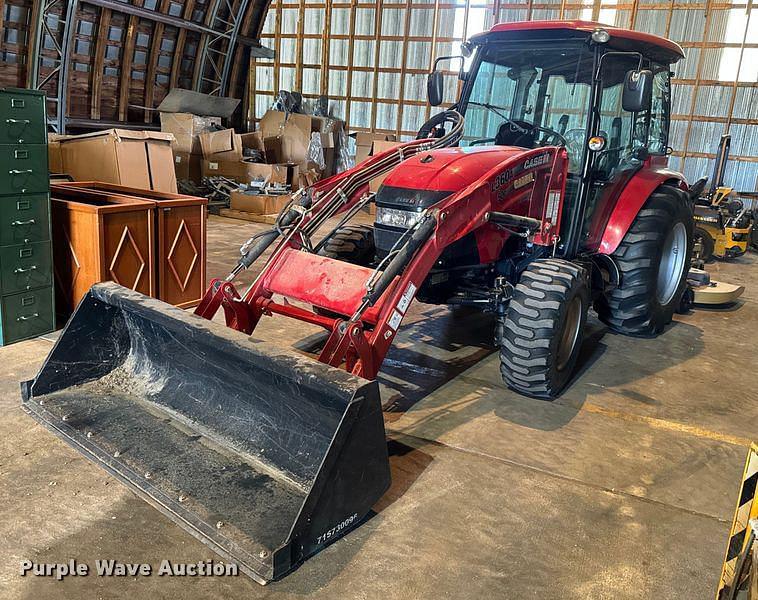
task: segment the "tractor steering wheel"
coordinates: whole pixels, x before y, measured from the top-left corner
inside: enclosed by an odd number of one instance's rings
[[[430,118],[419,130],[415,139],[439,138],[443,136],[445,131],[443,126],[447,123],[454,125],[458,124],[461,118],[459,113],[454,110],[448,110],[437,114]]]
[[[532,125],[532,128],[538,131],[540,131],[546,134],[546,137],[542,139],[541,145],[548,145],[544,143],[551,138],[555,138],[558,142],[557,146],[561,146],[565,147],[568,143],[566,138],[559,132],[547,127]]]

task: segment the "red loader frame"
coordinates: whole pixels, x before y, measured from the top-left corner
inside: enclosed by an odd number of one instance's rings
[[[262,316],[281,315],[323,327],[331,333],[317,360],[344,369],[369,380],[374,379],[415,294],[446,247],[475,230],[482,229],[490,242],[501,247],[510,235],[525,235],[536,245],[553,246],[557,243],[568,161],[565,150],[555,147],[544,147],[509,156],[474,183],[454,193],[427,211],[408,235],[402,248],[397,248],[374,270],[309,252],[310,241],[303,231],[324,207],[316,201],[311,211],[303,211],[302,217],[280,242],[257,278],[244,294],[240,294],[231,281],[214,280],[195,314],[211,320],[220,307],[224,309],[227,326],[248,334],[253,332]],[[357,174],[372,173],[390,157],[417,153],[425,144],[413,141],[374,157],[356,168],[321,182],[312,190],[316,197],[328,195]],[[369,200],[367,186],[363,185],[344,201],[336,214],[352,214]],[[527,219],[534,225],[530,232],[517,233],[493,219],[494,215]],[[292,304],[289,300],[300,301],[323,310],[308,310]]]

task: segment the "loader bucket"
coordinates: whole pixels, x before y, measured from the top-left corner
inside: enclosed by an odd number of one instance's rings
[[[168,517],[262,584],[279,578],[305,559],[358,524],[390,485],[389,464],[377,385],[284,349],[280,349],[112,283],[94,286],[78,307],[35,379],[21,384],[24,410],[84,455],[118,478]]]

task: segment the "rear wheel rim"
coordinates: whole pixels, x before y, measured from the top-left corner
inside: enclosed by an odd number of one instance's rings
[[[685,224],[679,221],[671,230],[665,240],[659,266],[657,282],[657,298],[660,304],[664,306],[670,303],[678,290],[685,267],[687,236]]]
[[[569,303],[558,347],[557,358],[557,371],[563,371],[569,363],[576,347],[581,327],[582,304],[582,300],[580,296],[575,296]]]

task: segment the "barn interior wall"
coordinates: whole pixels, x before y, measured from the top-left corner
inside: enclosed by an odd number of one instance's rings
[[[406,0],[323,2],[277,0],[271,4],[263,27],[262,42],[277,51],[274,61],[257,60],[251,72],[255,117],[260,117],[271,104],[275,90],[300,90],[308,100],[327,94],[333,115],[345,119],[353,131],[367,130],[411,136],[432,113],[426,103],[425,80],[435,56],[455,54],[462,40],[499,22],[526,20],[583,19],[659,34],[679,42],[688,57],[674,67],[672,146],[671,166],[693,179],[711,172],[719,139],[724,132],[732,134],[732,157],[725,177],[738,191],[758,192],[758,6],[741,2],[679,2],[675,0],[587,1],[580,4],[568,2],[457,0],[453,2]],[[459,85],[455,72],[446,76],[446,103],[453,103]]]

